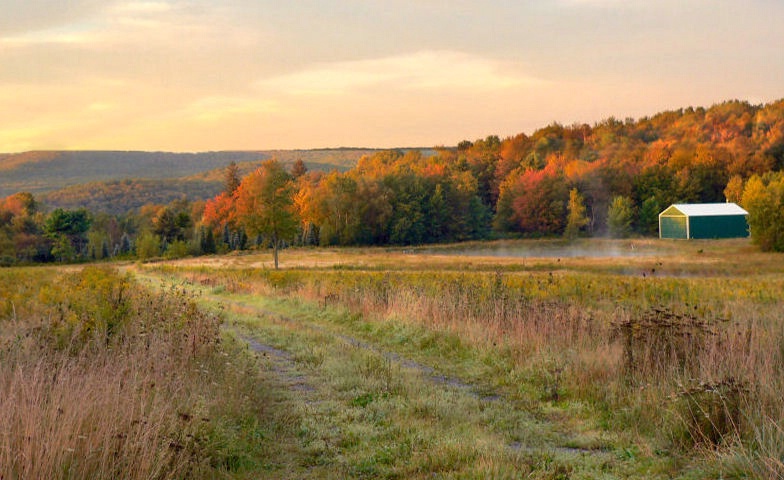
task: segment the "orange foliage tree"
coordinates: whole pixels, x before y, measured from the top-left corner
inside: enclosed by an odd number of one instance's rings
[[[296,209],[294,205],[294,183],[292,178],[285,170],[280,163],[273,159],[264,162],[260,168],[242,180],[235,192],[236,217],[238,222],[249,235],[262,236],[272,246],[275,269],[279,268],[279,249],[283,241],[291,240],[295,238],[298,231],[298,222]]]

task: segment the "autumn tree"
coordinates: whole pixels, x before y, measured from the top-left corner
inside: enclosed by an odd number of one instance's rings
[[[569,200],[567,206],[567,220],[564,232],[564,237],[571,240],[577,238],[581,229],[589,223],[589,219],[586,215],[586,209],[583,198],[575,187],[569,191]]]
[[[19,192],[5,198],[0,204],[0,211],[4,211],[16,216],[25,215],[30,216],[34,214],[38,211],[38,203],[32,194],[28,192]]]
[[[322,179],[309,197],[310,204],[306,206],[309,213],[309,219],[319,227],[319,241],[321,245],[348,245],[356,243],[361,226],[361,220],[360,211],[361,201],[358,196],[358,186],[356,180],[350,176],[333,171]]]
[[[237,162],[232,161],[226,168],[224,175],[224,193],[228,196],[233,195],[240,183],[239,168],[236,163]]]
[[[319,242],[319,228],[318,224],[319,216],[319,206],[317,200],[320,180],[324,177],[323,172],[317,171],[307,173],[296,180],[297,184],[295,190],[294,199],[294,204],[300,223],[300,243],[303,245],[317,245]]]
[[[222,233],[224,231],[230,231],[236,228],[236,219],[235,196],[222,192],[215,197],[208,200],[205,204],[202,216],[202,224],[212,231],[214,235]]]
[[[511,172],[520,167],[531,148],[531,139],[523,133],[513,137],[507,138],[502,142],[498,162],[495,168],[495,172],[496,178],[495,182],[498,186]]]
[[[496,204],[499,193],[499,182],[494,171],[500,157],[501,146],[501,142],[498,136],[490,135],[484,139],[475,141],[472,146],[466,153],[466,158],[470,171],[477,182],[477,193],[479,197],[487,206],[491,208]]]
[[[279,249],[282,242],[295,238],[298,230],[298,222],[294,206],[294,184],[291,177],[285,170],[278,161],[273,159],[264,162],[260,168],[242,180],[236,191],[236,207],[238,221],[249,235],[256,236],[261,236],[272,246],[275,269],[279,268]]]
[[[765,251],[784,251],[784,174],[779,172],[764,177],[752,176],[747,182],[743,192],[742,205],[748,212],[748,222],[752,241]]]
[[[294,179],[298,179],[304,175],[308,172],[307,166],[305,164],[301,159],[297,159],[292,166],[291,170],[291,174]]]
[[[0,265],[10,265],[17,262],[45,261],[49,259],[51,254],[51,241],[41,235],[43,216],[38,210],[38,203],[31,193],[20,192],[0,200]]]
[[[735,175],[730,178],[724,191],[724,195],[727,202],[740,203],[742,199],[743,192],[744,186],[743,178],[739,175]]]
[[[530,170],[518,175],[511,175],[501,186],[496,216],[494,220],[494,227],[499,231],[508,231],[519,232],[531,235],[550,235],[562,233],[564,228],[565,206],[568,200],[569,193],[562,175],[552,169]]]

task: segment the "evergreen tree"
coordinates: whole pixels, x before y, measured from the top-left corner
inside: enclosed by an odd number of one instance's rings
[[[44,231],[47,236],[54,241],[52,255],[59,258],[61,262],[74,260],[77,255],[86,253],[87,242],[86,237],[86,233],[89,229],[92,222],[92,217],[85,208],[71,211],[58,208],[53,211],[46,220],[44,224]]]
[[[657,198],[652,196],[644,200],[639,210],[637,226],[637,230],[640,234],[647,235],[656,235],[658,228],[658,218],[661,208]]]
[[[450,214],[441,183],[437,184],[428,202],[427,215],[427,235],[425,239],[426,242],[438,242],[446,240],[450,219],[453,223],[456,219],[450,218]]]
[[[490,238],[492,215],[490,210],[481,200],[478,196],[473,196],[469,201],[469,216],[470,238],[480,240]]]
[[[633,208],[633,203],[630,198],[623,196],[615,196],[608,210],[608,218],[607,222],[610,235],[615,238],[623,238],[628,237],[631,232],[631,228],[634,211]]]
[[[214,235],[211,229],[201,226],[199,230],[200,249],[203,254],[212,254],[216,253],[216,247]]]
[[[222,234],[222,243],[224,246],[224,248],[228,248],[231,249],[231,233],[228,225],[224,225],[223,231]]]
[[[132,249],[132,246],[130,238],[127,233],[123,233],[122,237],[121,238],[120,245],[119,249],[120,253],[125,254],[130,253]]]

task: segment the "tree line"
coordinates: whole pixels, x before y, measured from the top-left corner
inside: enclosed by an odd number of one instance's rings
[[[658,213],[671,204],[737,201],[750,212],[749,221],[753,240],[765,249],[784,250],[784,212],[784,100],[764,105],[753,105],[738,101],[725,102],[712,107],[679,109],[636,120],[610,118],[596,124],[550,125],[533,132],[502,139],[494,135],[448,147],[434,148],[432,152],[389,150],[364,155],[350,171],[309,171],[301,160],[288,169],[276,160],[265,161],[259,169],[241,178],[235,163],[227,167],[221,193],[205,202],[177,199],[165,205],[146,205],[127,215],[92,214],[85,210],[57,210],[44,214],[31,194],[17,193],[0,203],[0,257],[4,263],[73,260],[127,255],[141,257],[194,255],[265,246],[272,247],[276,260],[278,248],[287,245],[409,245],[506,237],[656,235]]]

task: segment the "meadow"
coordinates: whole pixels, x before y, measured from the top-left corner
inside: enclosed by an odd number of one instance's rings
[[[586,240],[571,243],[546,240],[471,244],[417,249],[309,249],[285,251],[282,271],[271,270],[268,258],[255,255],[216,258],[151,267],[158,273],[172,275],[225,296],[277,298],[279,309],[294,317],[308,311],[337,309],[336,318],[320,321],[322,327],[353,336],[422,363],[508,401],[516,408],[557,425],[554,429],[569,433],[560,446],[617,452],[659,465],[661,475],[725,478],[775,478],[783,474],[784,438],[781,431],[784,346],[783,301],[784,263],[779,255],[760,253],[745,240],[691,242]],[[517,442],[514,431],[506,431],[507,443]],[[642,476],[654,476],[655,468]]]
[[[779,394],[784,388],[784,261],[780,255],[760,253],[745,240],[683,242],[591,239],[488,242],[416,248],[288,249],[281,253],[281,270],[273,270],[270,252],[108,266],[0,270],[0,433],[0,478],[548,478],[780,478],[784,473],[784,402]]]

